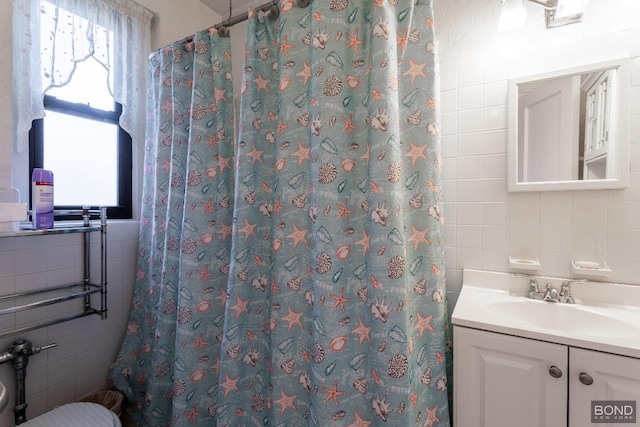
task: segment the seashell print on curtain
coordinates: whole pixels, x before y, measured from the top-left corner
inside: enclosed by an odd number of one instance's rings
[[[233,203],[233,91],[231,79],[230,41],[214,32],[196,33],[193,43],[176,42],[171,47],[153,54],[148,67],[148,100],[145,165],[137,275],[130,317],[121,349],[109,375],[117,389],[124,393],[131,407],[129,411],[138,425],[166,426],[176,417],[195,421],[197,412],[205,413],[216,401],[214,391],[218,381],[213,367],[218,359],[223,332]]]
[[[223,54],[219,61],[205,54],[210,63],[201,72],[188,68],[188,59],[199,58],[198,43],[184,53],[178,46],[151,59],[159,62],[152,90],[153,147],[145,190],[152,206],[169,208],[143,213],[139,280],[125,342],[111,374],[116,386],[125,392],[140,425],[297,426],[449,425],[447,368],[451,366],[451,345],[446,303],[437,72],[431,0],[315,0],[305,9],[292,0],[281,0],[279,20],[272,21],[260,11],[249,12],[236,158],[229,151],[233,132],[225,126],[233,121],[231,87],[221,80],[230,66],[225,40],[212,35],[208,49]],[[179,93],[189,87],[194,100],[187,103]],[[177,110],[190,125],[176,125]],[[199,126],[212,120],[218,124],[209,128]],[[187,167],[178,180],[178,164]],[[169,116],[174,123],[163,126]]]

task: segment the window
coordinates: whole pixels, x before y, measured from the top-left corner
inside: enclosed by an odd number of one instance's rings
[[[106,70],[91,58],[78,64],[69,85],[49,90],[44,98],[45,118],[34,120],[30,134],[30,172],[37,167],[48,169],[54,172],[54,196],[57,210],[78,209],[84,205],[108,207],[107,212],[109,218],[132,218],[131,182],[132,177],[131,138],[118,124],[122,110],[121,105],[115,103],[106,86],[106,77],[100,76],[101,71],[106,75]]]
[[[146,66],[151,47],[150,25],[154,14],[133,0],[12,0],[12,72],[13,126],[15,149],[19,155],[31,147],[30,167],[51,168],[55,175],[55,201],[58,207],[109,204],[108,214],[112,218],[132,218],[132,190],[137,190],[141,174],[137,169],[142,162],[146,123]],[[97,169],[105,165],[110,167],[109,172]],[[23,198],[27,200],[28,190],[24,188]],[[81,135],[88,128],[92,130],[89,135]],[[103,139],[110,132],[109,143]],[[109,190],[100,186],[107,182]],[[103,197],[108,200],[90,198],[96,196]],[[137,178],[132,187],[132,175]]]
[[[51,170],[54,174],[54,194],[55,208],[59,210],[78,209],[87,204],[94,208],[106,205],[108,218],[132,218],[132,143],[130,135],[120,127],[119,122],[123,107],[115,101],[109,90],[110,76],[106,67],[92,55],[75,63],[68,82],[62,85],[51,86],[45,91],[44,100],[45,118],[34,120],[29,136],[30,154],[30,175],[34,167]],[[95,49],[110,49],[112,45],[112,32],[100,29],[106,36],[96,44]],[[44,38],[49,30],[43,27],[41,31]]]

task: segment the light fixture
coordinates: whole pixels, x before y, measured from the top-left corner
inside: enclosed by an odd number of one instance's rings
[[[524,3],[524,0],[502,0],[502,6],[500,18],[498,26],[498,31],[506,31],[518,28],[523,25],[526,18],[526,11]]]
[[[545,11],[545,20],[547,29],[583,21],[582,20],[584,11],[589,0],[526,0],[543,7]],[[525,0],[502,0],[502,6],[499,24],[498,25],[498,31],[505,31],[517,28],[523,25],[526,18]]]
[[[545,12],[545,19],[547,28],[551,28],[576,23],[581,22],[583,18],[583,13],[587,6],[588,0],[550,0],[549,2],[553,8],[550,11],[548,8]]]

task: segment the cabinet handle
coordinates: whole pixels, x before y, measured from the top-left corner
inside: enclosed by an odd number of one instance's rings
[[[579,379],[581,383],[588,386],[592,384],[593,384],[594,381],[592,377],[588,374],[584,372],[581,372],[579,375]]]
[[[556,366],[551,366],[549,369],[549,374],[554,378],[558,378],[562,377],[563,374],[561,369]]]

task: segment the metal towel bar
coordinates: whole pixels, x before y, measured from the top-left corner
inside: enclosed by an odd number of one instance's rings
[[[89,211],[90,215],[98,214],[100,219],[100,226],[58,226],[48,230],[37,230],[25,229],[16,232],[0,233],[0,237],[15,237],[75,233],[84,233],[83,246],[84,279],[79,282],[0,296],[0,316],[15,313],[82,298],[84,300],[82,312],[46,320],[32,324],[16,325],[9,330],[0,331],[0,338],[14,335],[72,320],[94,314],[100,315],[103,320],[107,318],[107,276],[106,272],[107,260],[107,242],[106,238],[107,226],[106,207],[98,210]],[[99,283],[92,283],[90,275],[90,234],[96,231],[100,231],[100,263],[101,267]],[[91,297],[94,293],[100,295],[99,308],[92,306]],[[66,215],[81,215],[83,211],[56,211],[55,214]]]

